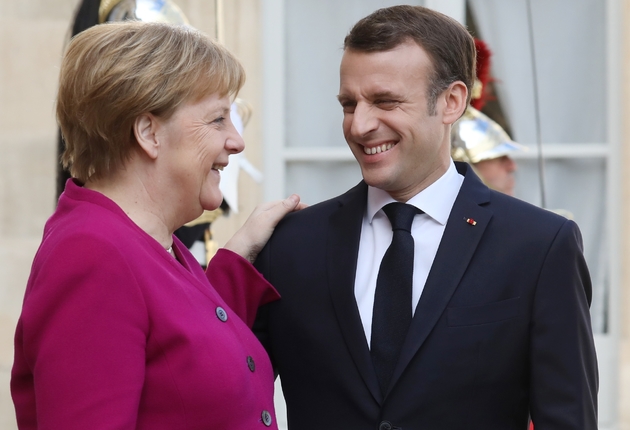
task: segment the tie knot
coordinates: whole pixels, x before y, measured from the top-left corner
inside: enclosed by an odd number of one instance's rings
[[[414,206],[397,202],[388,204],[383,207],[383,210],[389,219],[392,226],[392,230],[404,230],[410,233],[414,216],[423,212]]]

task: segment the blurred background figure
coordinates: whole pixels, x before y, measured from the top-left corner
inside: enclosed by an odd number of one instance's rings
[[[514,153],[526,150],[524,146],[513,141],[505,130],[495,121],[480,111],[491,97],[488,87],[491,81],[490,70],[490,60],[491,52],[483,41],[475,39],[477,51],[477,78],[473,91],[471,103],[462,117],[452,128],[451,140],[452,144],[452,156],[455,161],[461,161],[469,163],[484,182],[491,188],[509,195],[513,196],[515,182],[514,173],[517,169],[517,165],[511,157]]]
[[[525,151],[525,147],[511,140],[507,133],[494,121],[478,110],[469,106],[464,114],[452,129],[452,156],[455,161],[463,161],[469,163],[484,182],[491,188],[509,195],[513,196],[515,182],[514,173],[517,169],[516,162],[510,157],[514,152]]]

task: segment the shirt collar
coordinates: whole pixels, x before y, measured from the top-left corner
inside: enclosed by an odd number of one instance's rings
[[[460,188],[464,178],[457,171],[455,165],[451,159],[449,167],[445,173],[433,183],[410,199],[406,204],[411,204],[422,210],[433,219],[442,225],[445,225]],[[385,191],[368,185],[367,213],[366,213],[368,221],[372,223],[373,218],[380,209],[387,204],[396,201]]]

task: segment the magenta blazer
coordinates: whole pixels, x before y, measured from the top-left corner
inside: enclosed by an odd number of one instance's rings
[[[248,262],[230,251],[220,250],[209,266],[207,277],[187,249],[175,238],[174,248],[179,263],[152,238],[131,221],[115,203],[99,193],[80,187],[70,180],[55,212],[46,224],[42,243],[34,259],[15,338],[15,359],[12,371],[11,390],[20,429],[77,429],[224,430],[277,429],[273,403],[273,373],[267,354],[250,330],[258,306],[278,298],[277,293]],[[212,285],[218,286],[226,294],[223,299]]]

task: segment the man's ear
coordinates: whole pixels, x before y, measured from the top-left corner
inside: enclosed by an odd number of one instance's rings
[[[156,159],[160,148],[160,143],[157,137],[157,131],[159,127],[159,119],[150,113],[146,113],[138,116],[135,121],[133,127],[133,132],[140,149],[152,159]]]
[[[468,91],[466,85],[460,81],[452,82],[444,93],[444,95],[446,104],[443,113],[443,122],[446,124],[452,124],[462,116],[467,107],[467,97]]]

